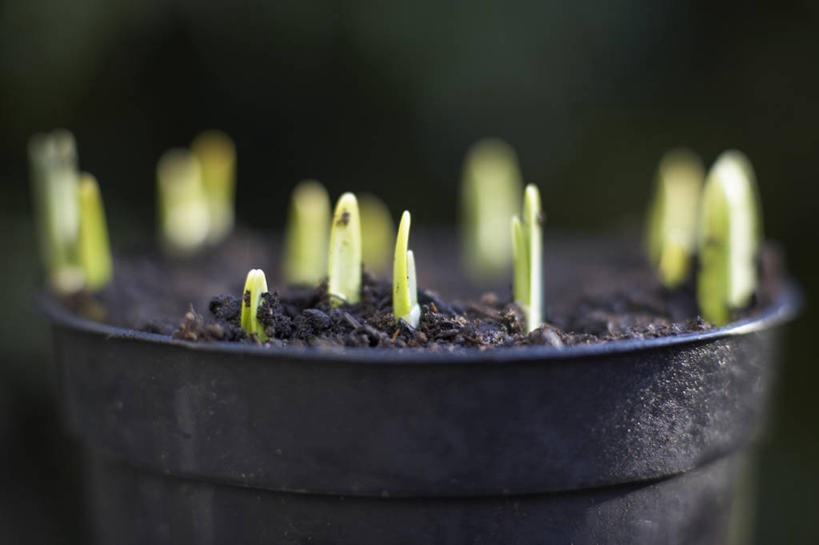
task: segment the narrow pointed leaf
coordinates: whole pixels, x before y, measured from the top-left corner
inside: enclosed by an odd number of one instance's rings
[[[382,273],[389,267],[393,240],[395,235],[395,226],[391,215],[385,203],[375,195],[368,193],[358,195],[362,235],[362,259],[364,266],[369,272]]]
[[[37,216],[37,225],[41,256],[51,288],[59,294],[68,294],[80,290],[84,283],[82,270],[78,263],[77,244],[79,233],[79,202],[77,196],[78,173],[76,144],[73,136],[70,132],[60,129],[44,135],[35,135],[29,142],[29,156],[32,187]]]
[[[198,135],[191,144],[191,150],[199,162],[201,169],[202,181],[207,200],[209,215],[208,242],[214,244],[224,240],[233,230],[235,213],[236,157],[235,146],[231,138],[223,132],[216,130],[209,130]]]
[[[337,306],[343,302],[356,303],[360,300],[361,282],[361,234],[359,212],[356,197],[351,193],[345,193],[339,198],[334,213],[330,234],[330,240],[328,292],[331,298],[331,304]]]
[[[262,294],[266,293],[268,289],[264,272],[260,269],[252,269],[247,275],[242,298],[242,308],[240,318],[240,325],[246,332],[250,336],[255,334],[260,342],[266,342],[267,336],[264,332],[264,328],[257,318],[258,309]]]
[[[417,289],[417,283],[416,268],[414,256],[414,252],[411,250],[407,250],[407,281],[411,308],[418,306]]]
[[[539,191],[536,186],[528,184],[524,193],[523,222],[516,215],[512,219],[512,236],[514,252],[514,279],[513,290],[515,302],[522,308],[526,316],[526,323],[527,331],[532,331],[540,326],[542,322],[542,230],[543,216],[541,208]]]
[[[498,139],[484,139],[470,147],[464,162],[461,186],[461,235],[467,274],[475,281],[485,284],[498,280],[507,270],[512,257],[512,249],[506,231],[510,216],[519,212],[521,204],[522,181],[516,153],[511,146]]]
[[[330,201],[325,187],[316,180],[305,180],[296,185],[292,193],[286,228],[284,248],[284,273],[286,281],[291,284],[316,285],[327,273],[329,223],[331,218]]]
[[[523,227],[518,216],[513,216],[512,221],[513,244],[514,254],[514,280],[513,284],[514,292],[514,300],[521,306],[528,304],[529,298],[529,262],[526,238]]]
[[[750,178],[748,168],[733,151],[719,157],[709,173],[704,192],[700,224],[700,235],[699,248],[700,268],[697,285],[697,295],[700,311],[704,318],[719,325],[727,323],[731,318],[732,311],[746,307],[750,302],[757,285],[756,259],[761,238],[758,215],[759,205],[754,181]]]
[[[663,157],[658,168],[655,193],[649,212],[646,233],[646,248],[649,260],[655,269],[662,284],[670,289],[678,288],[689,277],[692,258],[696,248],[696,237],[704,172],[701,161],[697,155],[688,150],[680,148],[669,151]]]
[[[408,242],[411,219],[410,215],[408,211],[404,211],[400,221],[396,241],[394,254],[393,277],[393,311],[397,320],[408,314],[411,309],[411,302],[408,284]]]
[[[89,174],[83,173],[80,178],[78,190],[80,215],[79,237],[78,244],[79,262],[83,270],[86,287],[91,290],[98,290],[105,287],[111,280],[113,269],[109,238],[104,208],[98,184],[95,178]]]
[[[202,249],[207,241],[209,231],[210,217],[207,198],[204,190],[199,162],[193,154],[183,149],[175,149],[167,152],[162,156],[157,166],[159,222],[159,234],[162,247],[168,254],[182,257],[191,255]]]
[[[417,283],[414,253],[408,249],[408,245],[411,217],[409,211],[403,211],[396,239],[393,266],[393,312],[396,320],[404,320],[413,327],[417,327],[420,319],[421,309],[417,302]]]
[[[526,187],[524,199],[524,221],[527,232],[527,237],[529,268],[529,292],[528,303],[529,307],[528,326],[530,332],[541,325],[543,312],[542,307],[543,303],[542,298],[543,282],[542,267],[543,262],[542,251],[543,246],[542,225],[544,221],[539,191],[535,185],[530,184]]]
[[[417,328],[419,324],[421,316],[421,308],[417,301],[417,285],[416,268],[413,250],[407,250],[407,279],[410,301],[410,312],[402,317],[412,328]]]

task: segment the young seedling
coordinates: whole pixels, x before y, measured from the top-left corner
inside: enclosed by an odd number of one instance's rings
[[[705,182],[700,219],[699,246],[700,267],[697,285],[697,297],[702,317],[718,325],[724,325],[731,320],[732,312],[745,307],[749,304],[757,286],[756,258],[762,238],[759,214],[760,208],[753,171],[747,158],[738,151],[728,151],[720,155],[711,169]]]
[[[690,273],[692,257],[696,249],[696,242],[700,197],[704,175],[704,170],[700,158],[691,151],[684,149],[676,149],[666,153],[661,160],[657,173],[655,194],[649,210],[646,241],[648,257],[662,284],[669,289],[675,289],[685,282]]]
[[[93,291],[104,288],[111,280],[113,268],[105,212],[97,181],[91,174],[83,173],[80,177],[78,189],[80,215],[78,245],[79,262],[84,273],[85,287]]]
[[[191,150],[200,163],[202,180],[208,206],[209,216],[208,243],[213,244],[221,242],[230,234],[234,226],[236,153],[234,143],[228,135],[220,131],[214,130],[208,130],[198,135],[191,144]]]
[[[331,213],[329,197],[323,185],[314,180],[305,180],[296,185],[292,193],[285,234],[284,251],[284,277],[289,284],[316,285],[326,273],[327,267],[329,222]]]
[[[343,303],[357,303],[360,299],[362,263],[361,259],[361,234],[359,212],[356,197],[351,193],[345,193],[339,198],[335,209],[330,232],[329,265],[328,292],[332,306],[337,306]]]
[[[408,249],[408,242],[411,218],[409,211],[404,211],[401,218],[395,245],[393,268],[393,313],[397,320],[403,320],[415,329],[418,325],[421,314],[421,309],[417,301],[417,284],[415,263],[413,252]]]
[[[252,269],[247,275],[242,298],[242,303],[240,319],[240,324],[249,337],[255,336],[260,342],[265,342],[268,338],[264,331],[264,328],[258,319],[257,314],[262,295],[268,291],[265,275],[261,269]]]
[[[474,281],[485,284],[498,280],[507,270],[512,257],[512,251],[507,233],[509,217],[521,210],[520,194],[523,186],[516,153],[508,144],[496,139],[478,141],[468,152],[463,166],[461,197],[461,231],[467,271]]]
[[[80,290],[84,283],[83,272],[78,262],[77,243],[79,232],[79,203],[77,195],[78,176],[76,144],[73,135],[65,130],[57,130],[47,135],[36,135],[30,140],[28,148],[33,193],[36,209],[40,250],[48,281],[52,289],[59,294],[69,294]]]
[[[530,332],[540,327],[542,320],[542,226],[544,218],[541,208],[541,204],[539,192],[536,186],[529,184],[525,190],[522,222],[517,215],[512,218],[513,247],[514,251],[514,300],[525,313],[527,331]]]
[[[159,232],[160,244],[166,253],[175,257],[187,257],[202,249],[207,241],[209,232],[209,208],[202,181],[201,169],[198,161],[194,155],[185,149],[174,149],[165,153],[160,159],[157,166],[159,222]]]
[[[362,236],[362,261],[369,272],[382,273],[387,270],[390,262],[390,257],[395,229],[392,217],[385,203],[375,195],[368,193],[358,194]]]

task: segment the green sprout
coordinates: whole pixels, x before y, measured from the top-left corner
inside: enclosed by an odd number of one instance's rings
[[[704,170],[700,158],[691,151],[684,149],[675,149],[666,153],[661,160],[657,173],[655,194],[649,210],[646,241],[647,251],[652,266],[656,269],[661,283],[669,289],[677,288],[689,277],[692,257],[695,252],[700,198],[704,175]]]
[[[462,210],[461,227],[467,270],[473,280],[485,284],[496,280],[506,273],[513,256],[506,232],[509,218],[520,210],[520,196],[523,185],[516,153],[511,146],[497,139],[487,139],[478,142],[471,147],[465,159],[462,176],[461,205]]]
[[[305,180],[296,185],[292,193],[286,228],[284,246],[284,275],[287,282],[293,284],[316,285],[327,272],[328,235],[330,216],[330,201],[325,187],[316,180]]]
[[[247,275],[243,293],[240,320],[240,324],[249,337],[255,336],[260,342],[264,342],[268,339],[263,326],[257,316],[262,294],[267,293],[268,289],[264,272],[260,269],[251,269]]]
[[[704,189],[700,219],[699,246],[700,267],[697,285],[697,297],[702,317],[718,325],[724,325],[731,320],[732,312],[745,307],[749,304],[757,286],[756,258],[762,238],[759,203],[753,169],[745,156],[739,151],[727,151],[720,155],[708,174]]]
[[[79,206],[77,190],[79,176],[75,138],[67,130],[57,130],[47,135],[36,135],[30,139],[28,149],[32,186],[38,221],[38,234],[41,257],[45,267],[49,284],[54,291],[60,294],[73,293],[82,289],[84,282],[83,272],[78,262],[77,243],[79,232]]]
[[[111,280],[113,267],[104,207],[97,181],[91,174],[83,173],[80,177],[78,189],[78,195],[80,215],[78,245],[79,262],[84,274],[85,287],[93,291],[104,288]]]
[[[157,166],[159,223],[159,234],[161,246],[167,254],[178,257],[190,256],[202,249],[207,241],[209,232],[209,208],[203,185],[200,164],[192,153],[184,149],[174,149],[165,153],[160,159]]]
[[[395,229],[392,217],[386,204],[378,197],[369,193],[363,193],[358,196],[362,233],[362,260],[368,270],[372,272],[381,273],[386,270],[390,262],[390,256]]]
[[[525,314],[527,331],[531,332],[541,325],[543,312],[542,307],[542,226],[544,218],[541,208],[540,193],[535,185],[529,183],[525,190],[522,222],[517,215],[512,218],[513,247],[514,251],[514,300],[521,307]]]
[[[360,300],[361,280],[361,235],[359,211],[356,197],[350,192],[343,194],[337,202],[330,231],[328,292],[331,298],[331,305],[337,306],[343,303],[356,303]]]
[[[235,145],[229,136],[221,131],[209,130],[198,135],[191,144],[191,150],[200,163],[202,182],[208,203],[209,217],[208,242],[214,244],[221,242],[231,233],[234,225],[234,215],[236,157]]]
[[[421,309],[417,301],[417,286],[415,262],[413,251],[408,249],[408,242],[411,218],[409,211],[404,211],[401,218],[395,245],[393,268],[393,313],[397,320],[403,320],[415,329],[418,325],[421,314]]]

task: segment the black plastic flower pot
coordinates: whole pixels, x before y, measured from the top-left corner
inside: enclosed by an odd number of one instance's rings
[[[777,301],[758,316],[706,333],[561,348],[531,347],[443,354],[416,350],[350,349],[339,351],[260,347],[223,343],[190,343],[85,321],[48,299],[45,306],[53,328],[63,412],[69,429],[88,451],[92,525],[102,543],[331,543],[336,544],[529,543],[720,543],[726,530],[735,472],[761,424],[778,359],[781,326],[797,312],[800,299],[794,287],[784,287]]]

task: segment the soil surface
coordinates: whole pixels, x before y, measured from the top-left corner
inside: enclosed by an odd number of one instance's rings
[[[332,308],[324,284],[313,287],[276,286],[278,246],[273,238],[239,232],[226,244],[203,257],[186,261],[168,261],[149,252],[132,252],[117,259],[114,285],[94,299],[81,295],[68,303],[79,312],[110,324],[168,335],[191,341],[226,341],[258,343],[239,327],[244,276],[249,269],[261,266],[266,271],[270,293],[264,295],[257,314],[270,340],[263,344],[273,346],[358,347],[387,347],[450,350],[529,345],[567,346],[623,339],[642,339],[708,330],[714,326],[698,317],[693,282],[673,292],[661,287],[641,254],[635,237],[624,235],[595,238],[559,235],[548,237],[545,246],[545,274],[546,308],[544,325],[527,335],[521,311],[511,302],[511,285],[508,279],[497,280],[490,290],[470,283],[460,271],[457,256],[450,250],[458,245],[453,238],[436,233],[416,235],[414,245],[420,284],[432,289],[419,289],[422,318],[416,330],[395,320],[391,307],[391,283],[382,279],[388,272],[376,276],[364,271],[361,302]],[[769,244],[760,261],[762,283],[751,307],[737,314],[737,319],[757,313],[774,299],[782,273],[779,251]]]

